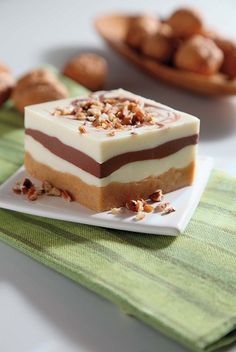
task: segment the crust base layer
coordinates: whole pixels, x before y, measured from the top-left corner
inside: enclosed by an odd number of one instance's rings
[[[147,199],[149,195],[157,189],[162,189],[163,193],[167,193],[190,185],[193,183],[195,171],[195,161],[191,162],[187,167],[179,169],[177,168],[171,168],[166,172],[160,175],[148,177],[138,182],[121,183],[115,182],[111,183],[104,187],[99,187],[85,183],[79,178],[69,173],[60,172],[48,166],[38,162],[26,151],[25,158],[25,166],[27,171],[34,177],[42,181],[47,180],[53,184],[57,188],[68,190],[76,201],[89,208],[98,212],[105,211],[115,207],[124,206],[128,200],[142,198]]]

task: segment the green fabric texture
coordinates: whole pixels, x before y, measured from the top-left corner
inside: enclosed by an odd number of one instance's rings
[[[154,236],[95,227],[33,216],[0,209],[0,239],[10,245],[115,303],[125,312],[141,320],[194,351],[212,351],[236,340],[236,223],[236,180],[218,171],[214,171],[198,207],[184,234],[177,237]],[[23,118],[9,104],[0,110],[0,182],[4,182],[23,162]],[[84,94],[84,89],[67,79],[66,84],[74,89],[72,95]]]

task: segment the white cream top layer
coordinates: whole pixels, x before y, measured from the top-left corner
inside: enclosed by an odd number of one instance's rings
[[[168,107],[145,98],[140,97],[124,90],[119,89],[108,92],[103,92],[107,98],[117,97],[131,99],[138,99],[147,104],[155,105],[159,114],[156,118],[156,122],[164,123],[164,127],[158,128],[158,125],[143,126],[139,128],[133,128],[130,130],[117,130],[115,136],[111,137],[107,135],[109,131],[86,126],[87,133],[83,134],[79,132],[78,128],[83,125],[83,121],[74,120],[61,116],[55,116],[52,114],[55,108],[64,108],[77,98],[72,98],[29,106],[25,110],[25,128],[38,130],[50,136],[56,137],[63,143],[81,151],[88,155],[98,162],[101,163],[117,155],[132,151],[144,150],[152,148],[172,140],[199,133],[199,119],[188,114],[174,110]],[[176,120],[172,121],[167,117],[174,112],[180,117]],[[138,134],[131,135],[132,130]]]

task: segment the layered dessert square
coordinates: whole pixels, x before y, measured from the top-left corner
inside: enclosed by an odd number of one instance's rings
[[[98,211],[103,211],[122,206],[130,199],[146,198],[157,189],[162,189],[164,194],[192,184],[195,172],[199,126],[199,119],[156,102],[136,95],[121,89],[110,91],[101,91],[76,99],[67,99],[30,106],[25,109],[25,167],[30,174],[40,180],[46,180],[52,183],[55,187],[68,190],[75,200],[89,208]]]

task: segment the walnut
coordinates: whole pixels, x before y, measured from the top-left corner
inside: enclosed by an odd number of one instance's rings
[[[224,55],[223,63],[220,70],[231,78],[235,78],[236,76],[236,42],[222,38],[216,36],[213,40],[219,48],[223,51]]]
[[[21,112],[23,112],[25,106],[64,98],[68,97],[68,92],[66,87],[60,82],[57,79],[52,73],[45,69],[37,69],[30,72],[24,76],[20,79],[18,81],[13,91],[12,95],[12,99],[17,109]]]
[[[161,189],[160,189],[158,190],[157,190],[150,195],[149,198],[154,202],[160,202],[163,198],[163,194]]]
[[[167,206],[163,211],[161,215],[167,215],[171,213],[176,211],[176,209],[172,206]]]
[[[143,208],[146,203],[143,199],[140,199],[136,200],[131,200],[127,202],[126,203],[126,208],[131,211],[135,212],[139,212],[143,211]]]
[[[14,80],[10,72],[10,69],[4,62],[0,61],[0,106],[10,97],[14,84]]]
[[[177,51],[174,59],[176,67],[180,69],[206,75],[212,75],[218,71],[223,61],[223,53],[212,40],[199,35],[198,35],[191,38],[182,44]]]
[[[107,75],[108,67],[106,60],[102,56],[92,53],[84,53],[80,55],[75,57],[74,57],[66,63],[63,71],[64,75],[65,75],[93,91],[99,90],[104,86]]]
[[[6,73],[10,73],[11,71],[9,67],[2,61],[0,61],[0,73],[5,72]]]
[[[146,36],[146,38],[143,42],[141,46],[141,49],[144,54],[161,62],[169,62],[174,52],[175,48],[175,44],[176,40],[173,36],[173,32],[170,26],[166,24],[161,24],[157,32],[151,35]]]
[[[86,132],[86,128],[84,126],[80,126],[79,128],[79,132],[82,134],[85,134]]]
[[[188,38],[192,36],[197,34],[201,34],[201,33],[203,29],[203,21],[202,16],[197,10],[190,8],[181,8],[177,10],[167,19],[166,23],[168,23],[172,28],[175,36],[177,37],[184,38]]]
[[[0,106],[5,102],[7,101],[10,96],[14,85],[14,81],[13,77],[9,73],[2,71],[0,71]]]
[[[67,191],[66,190],[62,190],[61,192],[61,196],[65,201],[70,202],[73,200],[71,194]]]
[[[45,180],[42,182],[42,188],[46,194],[47,193],[50,192],[53,187],[51,183],[49,181]]]
[[[36,189],[34,189],[36,188],[32,186],[28,191],[27,194],[27,199],[31,201],[33,201],[37,200],[38,196],[38,193]]]
[[[161,213],[159,212],[163,212],[166,208],[170,206],[170,202],[166,201],[166,202],[159,203],[155,208],[156,212]]]
[[[132,19],[131,19],[127,32],[125,40],[127,44],[134,48],[139,49],[146,38],[147,35],[151,35],[155,33],[156,33],[157,29],[158,29],[159,23],[158,19],[154,18],[153,17],[148,15],[143,15],[145,16],[139,16]]]
[[[145,204],[143,207],[144,212],[148,213],[152,213],[154,210],[153,206],[149,204]]]

